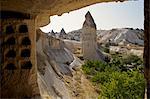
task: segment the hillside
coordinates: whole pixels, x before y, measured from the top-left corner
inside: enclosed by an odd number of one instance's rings
[[[144,44],[144,40],[143,42],[144,36],[143,31],[138,29],[124,28],[120,29],[116,29],[108,30],[99,30],[97,31],[98,37],[98,41],[99,43],[103,43],[108,42],[117,44],[121,45],[132,44],[139,45],[143,46]]]
[[[129,44],[133,44],[143,46],[144,44],[144,40],[143,42],[144,37],[143,30],[141,29],[124,28],[123,28],[117,28],[119,29],[103,30],[97,30],[97,40],[98,42],[103,44],[108,42],[116,44],[121,44],[119,45],[126,44],[124,45]],[[79,41],[80,39],[81,29],[77,30],[76,30],[68,33],[68,39],[72,40],[76,40]]]

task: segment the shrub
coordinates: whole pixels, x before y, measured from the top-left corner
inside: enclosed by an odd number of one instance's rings
[[[104,52],[107,53],[111,52],[110,51],[109,48],[104,48]]]
[[[144,95],[144,89],[145,85],[144,76],[137,72],[138,71],[132,71],[128,76],[128,73],[124,72],[119,72],[115,71],[108,74],[110,75],[106,78],[111,80],[107,80],[107,82],[102,83],[100,89],[101,89],[101,93],[100,97],[105,97],[109,99],[142,99],[142,98]]]
[[[141,59],[134,55],[125,55],[127,56],[121,55],[114,55],[109,63],[105,63],[98,61],[87,61],[82,67],[82,69],[86,75],[90,76],[90,80],[94,83],[93,84],[100,88],[99,99],[139,99],[143,98],[144,94],[145,84],[145,80],[143,74],[138,71],[144,68],[140,67],[138,68],[134,68],[133,70],[128,70],[126,67],[127,64],[137,63],[135,64],[138,65],[142,66],[143,63]]]
[[[142,61],[138,56],[134,55],[130,54],[132,55],[129,55],[125,56],[122,60],[124,64],[129,64],[136,63],[137,65],[142,64]]]

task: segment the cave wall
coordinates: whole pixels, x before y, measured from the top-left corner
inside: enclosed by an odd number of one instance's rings
[[[37,81],[35,80],[37,79],[36,72],[36,60],[35,53],[36,55],[35,42],[35,19],[29,18],[31,17],[27,14],[9,11],[1,11],[1,15],[2,15],[0,20],[1,24],[0,38],[1,56],[1,85],[0,89],[1,97],[4,98],[29,98],[37,94],[39,94]]]
[[[116,1],[114,2],[121,1],[126,1],[124,0],[2,0],[0,1],[1,5],[1,10],[16,11],[24,13],[28,13],[36,15],[44,13],[50,16],[55,15],[60,15],[67,12],[69,13],[71,11],[79,9],[84,7],[90,5],[103,2],[111,2]]]

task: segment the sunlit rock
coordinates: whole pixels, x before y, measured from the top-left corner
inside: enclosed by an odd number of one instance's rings
[[[85,19],[82,29],[81,37],[82,47],[83,58],[86,60],[104,60],[105,58],[103,54],[100,50],[99,51],[97,47],[96,36],[96,25],[93,18],[92,17],[90,13],[91,12],[87,12],[86,16],[85,14]]]

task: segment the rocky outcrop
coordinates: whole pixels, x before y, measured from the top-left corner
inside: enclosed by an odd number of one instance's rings
[[[109,42],[110,43],[113,45],[124,45],[131,44],[143,46],[144,44],[144,32],[141,28],[141,30],[139,29],[125,28],[121,28],[119,29],[105,30],[101,30],[97,31],[98,36],[97,40],[98,38],[98,42],[104,44]]]
[[[59,38],[64,39],[68,38],[67,37],[67,35],[63,27],[59,34]]]
[[[67,39],[71,40],[80,41],[81,39],[80,40],[80,36],[82,32],[82,30],[80,28],[79,30],[75,30],[67,33],[68,35]]]
[[[63,40],[66,46],[71,52],[75,54],[78,50],[81,50],[81,42],[79,42],[74,40],[70,40],[64,39],[66,40]]]
[[[55,99],[59,98],[64,99],[82,99],[87,98],[85,99],[90,99],[93,97],[97,98],[97,94],[94,89],[90,83],[85,77],[82,72],[81,73],[80,67],[82,63],[79,59],[72,54],[65,46],[64,42],[62,40],[55,38],[52,37],[45,34],[38,30],[37,35],[40,38],[37,38],[37,58],[38,78],[38,83],[40,91],[41,97],[45,99],[46,98],[51,99]],[[92,91],[92,95],[91,93]]]
[[[90,13],[91,12],[87,12],[86,16],[85,14],[85,19],[82,29],[81,37],[82,47],[83,58],[86,60],[105,60],[105,56],[103,54],[100,50],[99,51],[97,47],[96,36],[96,25],[93,18],[92,17]]]
[[[125,28],[116,28],[118,29],[104,30],[98,30],[96,31],[97,37],[97,42],[103,44],[105,44],[109,42],[110,43],[113,45],[124,45],[131,44],[135,45],[144,46],[144,33],[143,29],[139,29]],[[68,33],[67,33],[68,35],[67,39],[79,41],[80,39],[80,35],[82,32],[80,28],[79,30],[75,30]]]
[[[92,16],[90,12],[88,11],[85,16],[85,20],[83,24],[83,28],[87,28],[85,27],[89,28],[87,27],[92,28],[96,30],[97,28],[96,29],[96,25]]]
[[[55,37],[56,35],[53,30],[47,34],[50,36]]]

